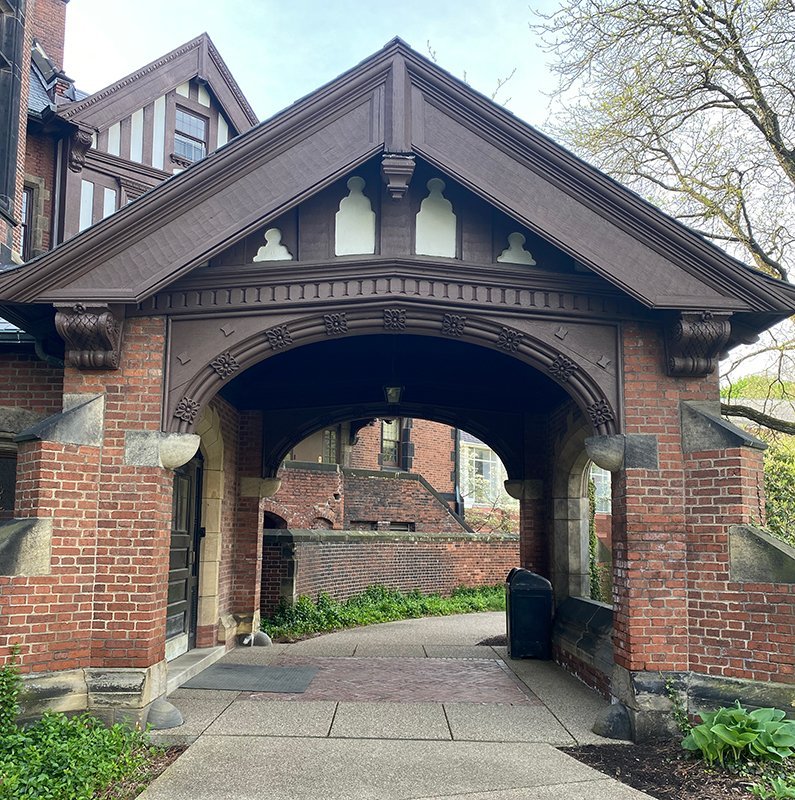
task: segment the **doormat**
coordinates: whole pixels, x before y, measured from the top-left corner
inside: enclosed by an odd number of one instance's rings
[[[299,666],[293,667],[281,667],[258,665],[234,664],[222,664],[218,663],[209,667],[187,682],[180,688],[237,691],[286,693],[304,693],[318,671],[316,667]]]

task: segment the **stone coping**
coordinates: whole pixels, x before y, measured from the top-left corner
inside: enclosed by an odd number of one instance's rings
[[[477,542],[519,542],[519,534],[503,533],[477,534],[464,532],[448,533],[413,531],[320,530],[316,529],[265,529],[264,536],[264,544],[279,544],[287,542],[298,543],[366,543],[389,542],[420,543]]]

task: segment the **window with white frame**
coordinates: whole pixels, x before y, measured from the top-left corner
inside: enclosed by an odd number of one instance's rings
[[[612,508],[611,473],[593,464],[590,469],[590,480],[594,481],[596,500],[596,513],[610,514]]]
[[[207,119],[178,107],[176,111],[175,126],[175,154],[191,162],[196,161],[204,157],[207,151]]]
[[[464,457],[464,468],[462,472],[462,492],[466,503],[475,504],[494,504],[503,494],[503,483],[505,479],[505,470],[496,453],[490,448],[484,445],[469,444],[462,448]]]

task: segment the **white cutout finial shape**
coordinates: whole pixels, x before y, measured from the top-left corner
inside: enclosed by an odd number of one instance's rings
[[[363,193],[365,182],[361,177],[353,176],[346,182],[350,193],[340,201],[339,208],[335,216],[335,255],[375,254],[376,216],[372,209],[371,202]]]
[[[419,255],[427,255],[451,258],[456,258],[456,217],[453,211],[452,203],[443,196],[445,184],[441,179],[433,178],[426,183],[430,194],[421,202],[419,211],[416,216],[416,233],[415,252]]]
[[[265,245],[261,246],[254,257],[253,262],[292,260],[294,259],[287,247],[281,243],[282,234],[279,228],[271,228],[266,230],[264,235]]]
[[[503,251],[497,258],[497,262],[533,265],[537,263],[534,259],[531,253],[524,248],[526,237],[522,234],[518,232],[514,232],[508,235],[508,248]]]

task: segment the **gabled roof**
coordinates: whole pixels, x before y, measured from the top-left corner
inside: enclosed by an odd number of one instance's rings
[[[0,298],[16,302],[76,302],[85,300],[134,303],[156,293],[214,255],[324,188],[378,153],[414,153],[649,308],[739,312],[751,327],[765,327],[795,310],[795,288],[749,268],[603,174],[396,39],[362,63],[140,198],[125,208],[28,265],[0,277]],[[103,102],[98,94],[73,107],[88,109]]]
[[[239,132],[245,131],[258,122],[256,115],[208,35],[204,33],[111,85],[67,106],[59,108],[59,116],[72,122],[102,130],[153,99],[194,78],[207,83],[229,119]]]

